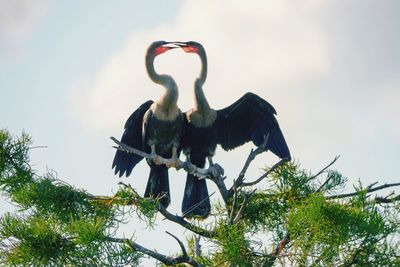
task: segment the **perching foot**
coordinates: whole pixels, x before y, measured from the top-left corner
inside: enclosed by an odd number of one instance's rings
[[[208,169],[208,173],[215,178],[219,177],[224,175],[224,170],[220,165],[216,163],[217,164],[212,164]]]

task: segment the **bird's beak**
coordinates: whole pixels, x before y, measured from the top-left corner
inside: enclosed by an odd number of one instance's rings
[[[182,48],[187,46],[188,45],[184,42],[174,41],[169,43],[176,45],[177,47],[181,47]]]
[[[180,47],[173,42],[168,42],[167,44],[163,45],[163,48],[165,48],[169,50],[172,49],[178,48]]]

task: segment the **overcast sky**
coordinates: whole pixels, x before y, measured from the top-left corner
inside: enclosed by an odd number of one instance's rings
[[[17,136],[24,130],[33,137],[36,145],[44,145],[48,148],[32,150],[32,165],[41,173],[53,168],[64,181],[95,194],[110,194],[116,191],[118,180],[110,168],[114,153],[109,136],[120,138],[125,120],[140,104],[149,99],[157,100],[163,92],[163,88],[151,82],[145,73],[144,54],[147,47],[154,40],[194,40],[203,44],[208,55],[209,73],[204,89],[212,108],[224,108],[248,91],[256,93],[271,103],[278,111],[278,119],[294,158],[305,168],[316,172],[340,153],[341,157],[335,167],[355,184],[359,178],[366,185],[376,181],[383,183],[399,181],[400,118],[400,1],[322,1],[314,0],[292,1],[279,0],[246,2],[237,0],[169,1],[58,1],[0,0],[0,128],[6,128]],[[179,105],[184,112],[193,105],[192,95],[193,83],[200,70],[200,62],[196,55],[176,49],[156,59],[156,69],[175,78],[180,89]],[[138,242],[165,253],[179,252],[178,245],[161,231],[150,232],[136,223],[122,228],[126,235],[136,232]],[[240,170],[242,162],[253,145],[249,144],[233,152],[217,151],[216,161],[224,167],[230,181]],[[179,214],[185,177],[183,172],[170,171],[172,194],[171,211]],[[148,171],[147,165],[142,162],[125,182],[130,182],[140,193],[144,192]],[[263,166],[278,161],[273,155],[265,154],[255,161],[249,173],[251,177],[256,177]],[[167,222],[159,221],[160,227],[176,233],[184,233]],[[2,203],[0,207],[3,211],[9,209],[9,205]],[[211,193],[217,188],[209,183]]]

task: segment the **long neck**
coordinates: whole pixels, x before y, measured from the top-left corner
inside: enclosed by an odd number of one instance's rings
[[[161,75],[156,72],[154,66],[154,61],[155,57],[151,55],[147,55],[146,58],[146,66],[147,72],[152,81],[163,86],[166,90],[164,94],[157,102],[160,106],[162,108],[166,110],[177,105],[178,95],[179,97],[177,86],[175,82],[171,76],[167,75]]]
[[[204,94],[203,89],[203,85],[206,79],[207,75],[207,58],[204,50],[200,49],[198,54],[201,60],[201,66],[202,66],[201,70],[200,75],[196,80],[194,86],[195,105],[195,109],[200,111],[203,112],[207,111],[211,108],[210,107]]]

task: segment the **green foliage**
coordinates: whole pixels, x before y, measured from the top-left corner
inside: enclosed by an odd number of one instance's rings
[[[244,219],[246,222],[246,226],[250,232],[255,232],[269,230],[281,233],[284,231],[284,222],[285,218],[284,214],[288,212],[289,207],[287,201],[283,200],[280,196],[280,194],[270,194],[263,192],[258,192],[252,197],[252,201],[248,204],[244,212]]]
[[[208,231],[213,248],[210,252],[196,255],[194,238],[188,239],[188,255],[201,266],[271,266],[280,261],[281,265],[297,266],[400,266],[399,248],[400,218],[400,204],[398,195],[390,201],[379,202],[370,195],[371,186],[363,187],[361,183],[355,187],[355,193],[343,198],[340,194],[348,180],[335,170],[326,170],[314,175],[302,169],[293,161],[277,167],[266,179],[270,185],[265,189],[255,188],[255,193],[250,195],[244,186],[237,191],[236,200],[216,201],[213,206],[214,221],[191,221],[189,229]],[[14,138],[6,131],[0,131],[0,190],[17,206],[16,214],[4,214],[0,219],[0,266],[138,266],[143,255],[127,239],[113,238],[120,223],[124,222],[125,215],[133,213],[149,226],[154,226],[159,203],[157,199],[143,198],[129,185],[122,184],[114,196],[95,196],[61,181],[51,172],[39,177],[29,166],[29,147],[31,140],[25,133],[19,138]],[[190,224],[182,218],[178,217],[175,222]],[[175,259],[182,259],[181,255],[176,255]]]
[[[223,266],[233,264],[236,266],[251,266],[252,261],[252,257],[251,253],[249,240],[245,239],[245,230],[243,224],[230,224],[224,221],[220,221],[218,225],[215,230],[217,234],[216,241],[220,248],[220,250],[215,253],[212,260],[216,266]]]
[[[146,223],[148,227],[153,227],[157,212],[157,207],[160,199],[143,198],[130,186],[123,185],[125,186],[120,187],[116,194],[112,199],[113,205],[122,205],[120,206],[126,205],[135,206],[134,210],[138,218]]]
[[[28,152],[31,141],[29,137],[23,134],[21,138],[14,139],[5,131],[0,131],[0,188],[18,207],[18,215],[4,214],[0,220],[0,265],[23,265],[45,266],[62,265],[98,265],[115,266],[128,264],[137,265],[141,254],[127,250],[126,244],[116,244],[110,241],[108,237],[118,226],[117,209],[103,201],[99,201],[89,194],[56,179],[53,173],[48,173],[41,178],[30,169]]]
[[[55,264],[60,257],[59,256],[73,252],[74,248],[73,243],[63,236],[57,223],[57,221],[52,218],[45,219],[32,216],[26,219],[16,217],[6,213],[1,219],[0,224],[0,235],[1,239],[8,239],[8,242],[18,242],[18,245],[11,245],[12,250],[8,251],[2,251],[1,258],[4,259],[7,264],[14,265],[26,265],[32,263],[39,265],[51,264]]]
[[[274,239],[277,241],[282,239],[287,231],[286,223],[289,213],[293,209],[293,204],[301,202],[314,194],[320,186],[314,180],[313,175],[301,169],[298,165],[293,162],[287,162],[272,173],[270,179],[271,187],[266,190],[259,190],[253,196],[250,203],[246,206],[244,219],[246,222],[246,226],[250,232],[266,231],[270,231],[274,233]],[[347,180],[342,175],[335,171],[329,171],[327,177],[328,183],[326,183],[320,191],[326,191],[341,189]]]
[[[329,265],[333,264],[340,259],[340,255],[349,244],[356,244],[372,238],[375,243],[392,232],[390,225],[386,225],[384,219],[379,213],[376,207],[372,206],[344,205],[333,202],[328,202],[325,197],[320,194],[314,194],[301,203],[297,203],[292,209],[288,217],[288,227],[292,237],[295,241],[295,247],[299,254],[301,262],[305,264],[312,252],[318,251],[323,256],[319,261]]]

